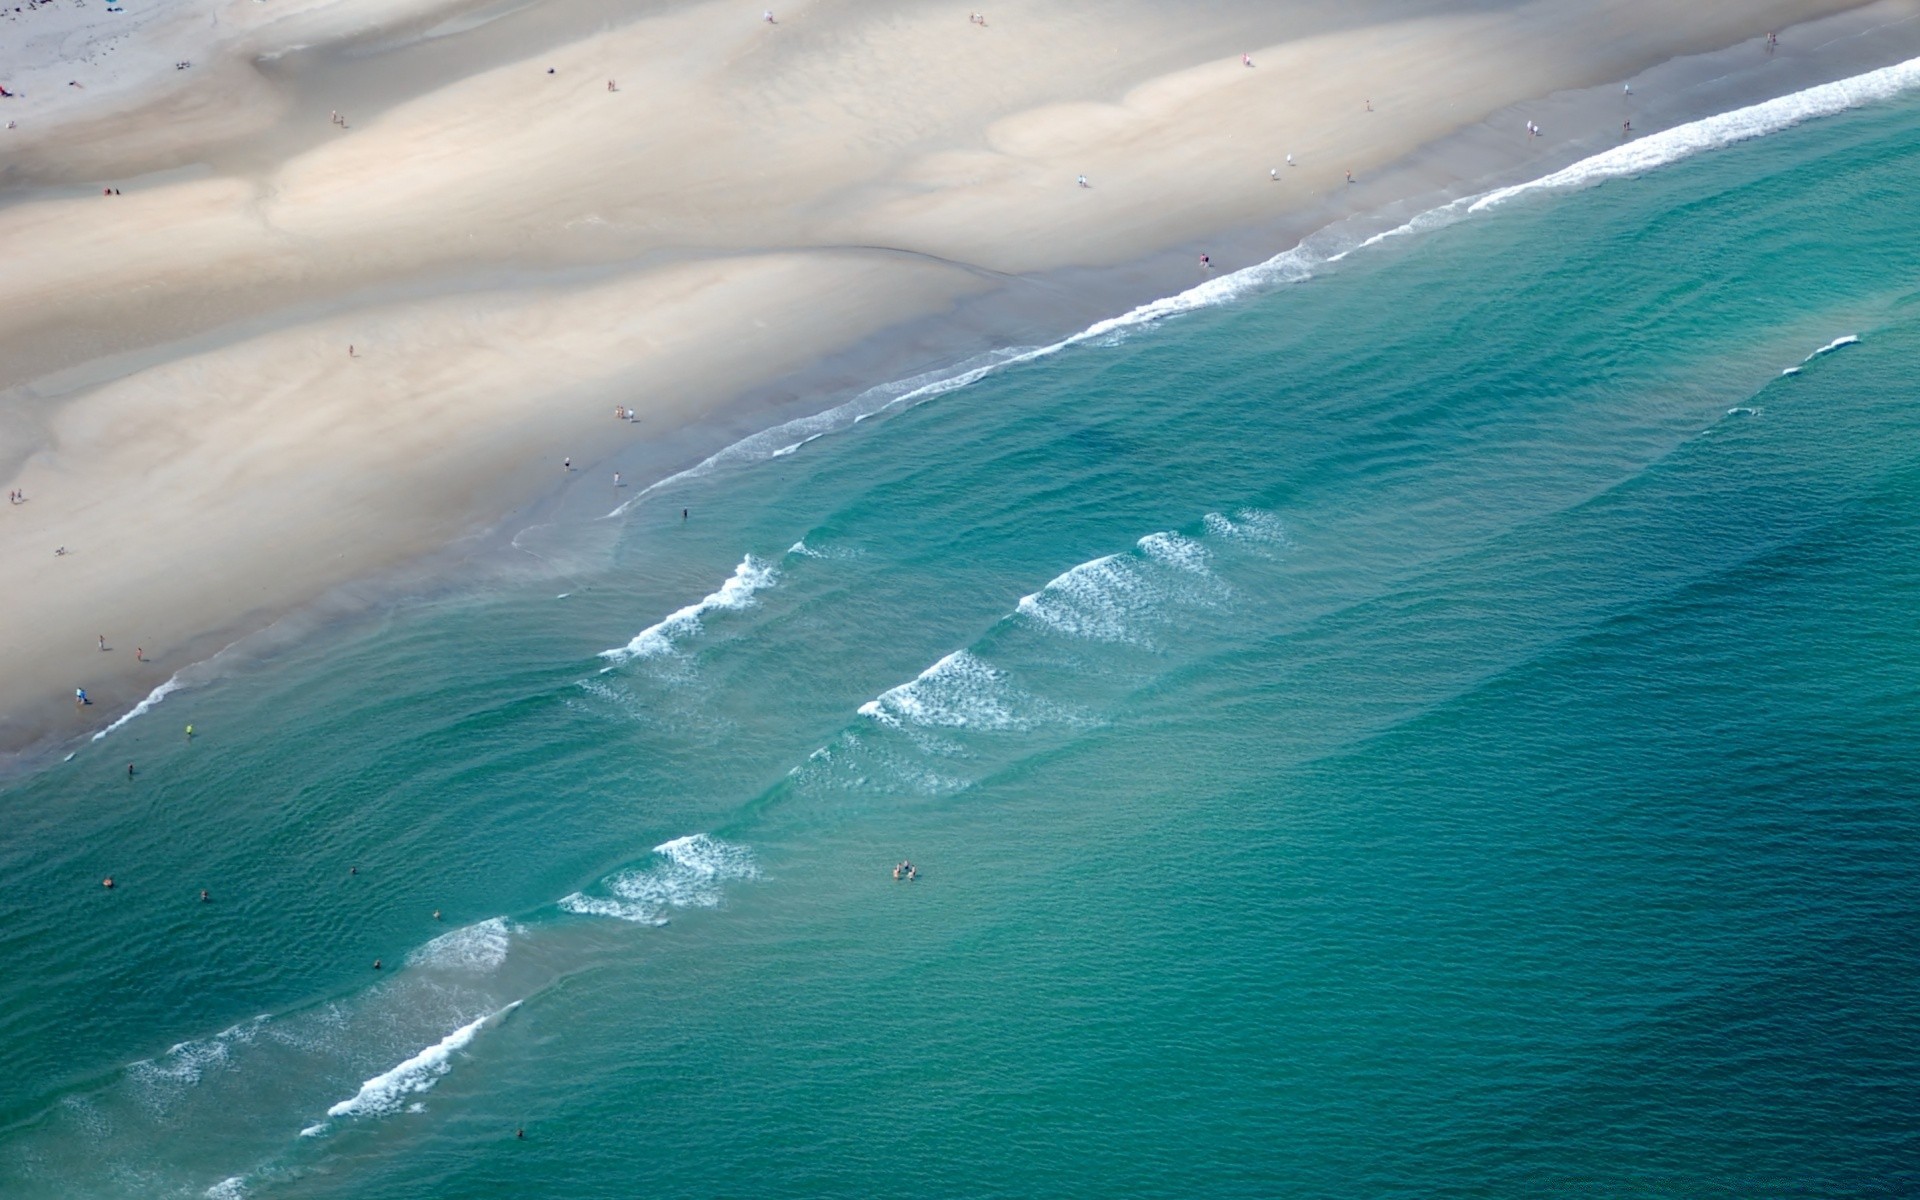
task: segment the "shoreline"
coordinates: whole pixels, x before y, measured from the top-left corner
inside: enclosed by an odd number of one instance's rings
[[[602,429],[601,446],[578,460],[595,471],[618,468],[637,480],[666,479],[745,438],[841,404],[886,380],[945,370],[978,354],[1054,342],[1137,306],[1180,293],[1179,276],[1194,278],[1190,246],[1168,245],[1116,266],[1068,266],[1008,275],[929,264],[920,284],[890,295],[872,311],[896,318],[850,338],[819,328],[820,337],[786,338],[786,368],[728,388],[703,377],[706,397],[685,406],[665,437],[613,445]],[[486,499],[475,493],[461,520],[439,526],[374,566],[335,577],[301,600],[211,621],[169,657],[189,659],[166,682],[186,674],[192,687],[223,672],[223,660],[257,661],[277,643],[427,591],[435,595],[472,586],[475,577],[504,576],[522,535],[550,523],[576,533],[606,509],[587,500],[585,486],[540,484],[530,470]],[[1551,130],[1589,118],[1617,95],[1604,83],[1515,105],[1421,145],[1367,178],[1365,193],[1234,226],[1195,241],[1215,256],[1218,278],[1307,238],[1359,241],[1449,200],[1541,176],[1585,156],[1595,138],[1543,137],[1518,164],[1499,141],[1506,116],[1526,110]],[[1741,106],[1728,98],[1773,96],[1780,77],[1819,81],[1852,75],[1869,48],[1890,63],[1920,54],[1920,27],[1911,4],[1881,3],[1789,28],[1838,48],[1792,58],[1793,72],[1756,70],[1740,75],[1723,70],[1759,40],[1704,54],[1665,59],[1632,76],[1674,78],[1642,89],[1672,99],[1641,102],[1647,120],[1675,125]],[[0,710],[0,760],[8,773],[32,769],[126,716],[153,688],[114,684],[98,689],[97,719],[24,721],[18,711]],[[574,400],[586,390],[617,401],[627,376],[614,374],[575,383]],[[873,284],[861,251],[845,251],[848,295]],[[747,287],[778,273],[781,266],[764,255],[739,259]],[[247,340],[228,321],[197,336]],[[172,343],[132,351],[166,364]],[[96,358],[67,369],[113,374]],[[1894,30],[1865,48],[1863,29]],[[287,315],[283,310],[256,318],[269,330]],[[577,266],[560,272],[581,281],[596,272]],[[1915,48],[1905,55],[1889,49],[1903,38]],[[693,259],[702,271],[717,260]],[[498,512],[502,496],[517,502]]]

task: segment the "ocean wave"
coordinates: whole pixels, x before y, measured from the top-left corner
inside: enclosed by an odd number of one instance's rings
[[[602,519],[621,517],[653,492],[711,474],[720,468],[783,457],[820,436],[849,428],[879,413],[964,387],[1003,367],[1054,352],[1061,346],[996,350],[959,364],[866,389],[850,400],[825,411],[784,422],[730,444],[695,465],[653,483],[606,514]]]
[[[1861,340],[1859,336],[1851,334],[1839,337],[1812,352],[1803,359],[1803,363],[1812,361],[1817,358],[1835,351],[1845,346],[1857,344]]]
[[[197,1085],[208,1072],[227,1068],[231,1062],[234,1049],[251,1043],[269,1017],[263,1014],[235,1025],[210,1037],[176,1043],[160,1056],[131,1063],[127,1069],[128,1077],[149,1092]]]
[[[1070,568],[1018,602],[1016,611],[1021,616],[1062,634],[1101,642],[1148,644],[1148,626],[1167,618],[1169,606],[1180,604],[1211,604],[1223,598],[1227,589],[1210,568],[1211,553],[1202,542],[1168,530],[1141,537],[1131,552],[1100,557]]]
[[[1006,674],[965,649],[943,657],[912,680],[892,688],[859,707],[858,713],[895,729],[910,725],[935,728],[1017,731],[1029,729],[1059,714],[1048,705],[1009,684]]]
[[[1133,623],[1152,609],[1161,597],[1134,560],[1125,555],[1111,555],[1079,564],[1051,580],[1039,590],[1021,598],[1016,611],[1042,625],[1068,635],[1110,642],[1137,641]]]
[[[246,1195],[245,1178],[241,1176],[234,1176],[221,1181],[208,1188],[204,1194],[207,1200],[243,1200]]]
[[[703,834],[694,834],[660,844],[653,849],[653,859],[644,865],[614,874],[600,884],[608,896],[591,896],[578,891],[557,902],[560,909],[582,915],[612,917],[637,923],[663,924],[665,911],[676,908],[712,908],[721,902],[724,883],[757,878],[760,873],[749,848]]]
[[[497,969],[506,960],[511,942],[512,929],[506,917],[495,917],[436,937],[413,951],[406,960],[408,966],[483,973]]]
[[[1893,97],[1920,84],[1920,57],[1898,64],[1656,132],[1582,160],[1539,179],[1491,191],[1472,202],[1467,210],[1476,214],[1527,192],[1583,186],[1611,178],[1639,174],[1704,152],[1777,132],[1801,123]]]
[[[703,628],[702,617],[715,611],[744,609],[754,605],[756,593],[777,583],[779,571],[748,553],[721,587],[694,604],[685,606],[634,636],[627,645],[601,652],[600,657],[618,662],[670,653],[677,640],[698,634]]]
[[[157,686],[142,700],[126,713],[92,735],[92,741],[97,742],[129,722],[145,714],[171,694],[184,686],[180,676],[176,674]]]
[[[1216,512],[1206,514],[1203,520],[1207,535],[1228,542],[1251,547],[1283,548],[1289,543],[1284,524],[1274,513],[1259,509],[1243,508],[1235,512],[1232,517]]]
[[[468,1045],[485,1025],[512,1012],[521,1002],[517,1001],[496,1012],[486,1014],[455,1030],[439,1041],[384,1072],[365,1081],[355,1096],[332,1105],[325,1114],[330,1118],[388,1115],[401,1109],[409,1096],[429,1090],[451,1070],[453,1054]]]

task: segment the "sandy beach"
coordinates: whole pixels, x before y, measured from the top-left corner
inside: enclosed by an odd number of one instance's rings
[[[168,7],[61,0],[15,8],[0,25],[0,321],[0,475],[26,498],[0,513],[0,753],[33,754],[107,724],[175,672],[350,581],[397,569],[565,495],[597,514],[646,483],[784,415],[828,408],[853,388],[1010,340],[1035,340],[1193,283],[1202,251],[1222,270],[1245,265],[1336,219],[1486,182],[1526,178],[1674,117],[1912,56],[1920,5],[1907,0],[1537,0],[1514,4],[1213,0],[1184,6],[1019,0],[972,22],[964,4],[812,2],[763,7],[708,3],[191,0]],[[1662,74],[1660,65],[1717,53],[1771,68],[1714,91],[1717,70]]]

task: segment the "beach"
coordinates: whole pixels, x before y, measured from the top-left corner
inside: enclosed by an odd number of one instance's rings
[[[1219,272],[1255,263],[1328,224],[1531,177],[1660,125],[1905,59],[1916,41],[1914,5],[1781,0],[1771,3],[1251,4],[1089,6],[1043,0],[986,12],[984,25],[947,6],[810,3],[762,14],[733,5],[242,3],[127,11],[125,6],[41,5],[7,16],[0,161],[0,474],[26,497],[0,516],[7,617],[0,629],[0,749],[25,759],[105,726],[180,671],[358,581],[397,578],[429,561],[457,576],[464,547],[492,546],[536,521],[593,521],[657,479],[778,420],[831,407],[858,389],[1004,346],[1037,343],[1201,281],[1200,254]]]
[[[0,217],[6,475],[0,666],[10,757],[0,765],[0,1194],[11,1200],[418,1200],[422,1197],[1216,1196],[1220,1197],[1859,1196],[1913,1193],[1920,1108],[1920,741],[1920,445],[1911,378],[1920,354],[1920,7],[1480,6],[1091,8],[775,10],[597,4],[106,6],[64,0],[0,18],[10,55]]]

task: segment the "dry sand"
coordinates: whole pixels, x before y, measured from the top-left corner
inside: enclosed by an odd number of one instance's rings
[[[1673,57],[1728,47],[1852,5],[1851,0],[1361,0],[1204,0],[1190,4],[1017,0],[970,24],[966,5],[808,0],[761,21],[759,5],[561,0],[490,4],[381,0],[55,0],[0,17],[0,121],[0,292],[0,473],[29,500],[0,513],[0,749],[14,750],[102,725],[190,659],[327,591],[485,528],[555,487],[568,455],[596,487],[607,456],[720,415],[738,423],[740,398],[905,322],[931,320],[1037,273],[1122,267],[1223,232],[1388,203],[1368,182],[1384,168],[1526,99],[1618,80]],[[1267,171],[1291,152],[1300,165],[1275,184]],[[613,421],[614,404],[638,407],[642,423]],[[98,702],[77,711],[75,685]]]

